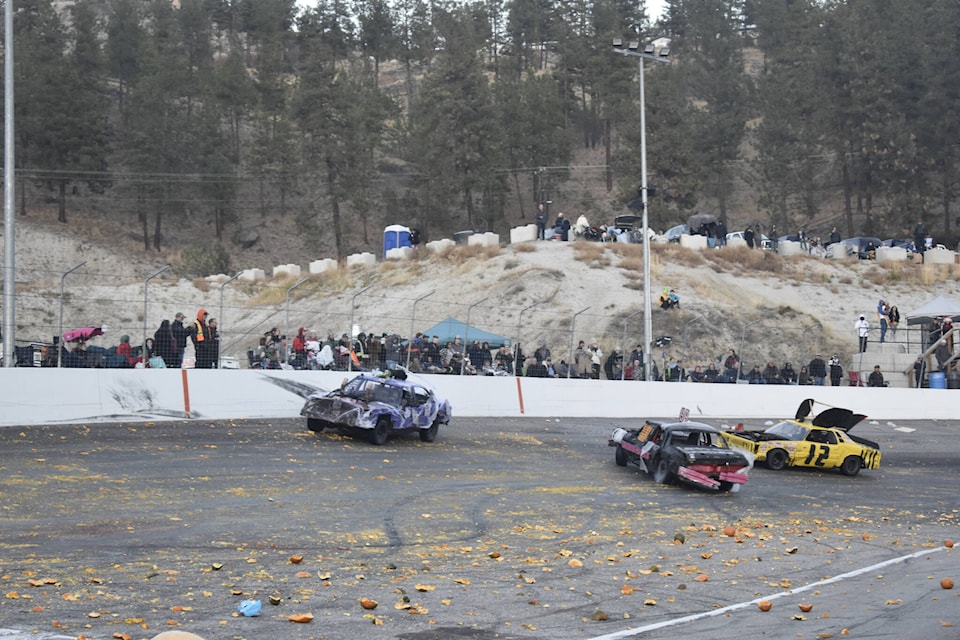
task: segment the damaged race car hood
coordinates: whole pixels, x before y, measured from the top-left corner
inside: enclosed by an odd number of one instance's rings
[[[688,458],[692,455],[697,463],[731,464],[735,463],[746,464],[747,462],[746,456],[741,452],[734,449],[723,448],[707,446],[683,445],[674,448]]]
[[[846,432],[850,431],[853,427],[865,419],[867,415],[855,413],[849,409],[837,408],[830,408],[818,414],[811,423],[816,426],[831,428],[836,428]]]

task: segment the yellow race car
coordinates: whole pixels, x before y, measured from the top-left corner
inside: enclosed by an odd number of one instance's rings
[[[856,476],[862,468],[879,469],[881,454],[878,443],[852,435],[848,432],[867,416],[846,409],[831,407],[821,412],[811,421],[806,420],[812,409],[814,401],[809,399],[800,404],[794,420],[785,420],[763,431],[726,431],[722,434],[731,447],[743,449],[753,454],[756,460],[765,462],[767,467],[773,470],[780,470],[787,466],[808,467],[823,469],[839,468],[846,476]]]

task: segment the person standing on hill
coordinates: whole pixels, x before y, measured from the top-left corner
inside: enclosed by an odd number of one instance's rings
[[[154,335],[154,343],[155,353],[163,359],[167,368],[173,368],[178,359],[179,347],[172,331],[171,324],[169,320],[164,319]]]
[[[889,307],[884,300],[880,300],[877,306],[877,313],[880,330],[880,342],[881,344],[885,342],[885,337],[888,327]]]
[[[181,368],[184,353],[190,333],[190,329],[184,325],[185,315],[179,312],[175,314],[175,319],[171,324],[171,330],[177,346],[176,353],[172,365],[168,364],[168,367],[175,368]]]
[[[833,354],[829,361],[829,374],[832,386],[839,386],[843,373],[843,371],[838,354]]]
[[[927,232],[923,223],[922,220],[918,220],[913,232],[914,238],[915,248],[918,253],[924,254],[926,242]]]
[[[839,243],[841,240],[841,236],[836,226],[833,226],[829,238],[828,246],[830,244]]]
[[[747,245],[750,249],[754,248],[754,232],[752,226],[748,226],[744,232],[743,237]]]
[[[206,359],[206,344],[203,344],[209,339],[209,328],[206,321],[210,314],[204,309],[199,309],[196,319],[190,327],[190,337],[193,343],[195,351],[195,368],[211,368],[210,364]]]
[[[540,202],[535,215],[535,220],[537,228],[537,240],[544,240],[547,220],[547,214],[544,203]]]
[[[819,352],[811,361],[808,366],[808,375],[813,378],[815,386],[824,386],[826,375],[827,375],[826,364]]]
[[[859,352],[863,353],[867,351],[867,342],[869,330],[869,324],[864,315],[860,315],[859,318],[855,324],[855,330],[857,331],[859,342]]]

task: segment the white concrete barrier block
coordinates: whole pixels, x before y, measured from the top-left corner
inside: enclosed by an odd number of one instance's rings
[[[348,267],[363,266],[376,266],[376,257],[374,254],[367,252],[357,254],[348,255],[347,258],[346,263]]]
[[[487,247],[494,246],[499,246],[499,235],[491,232],[487,232],[485,233],[479,233],[467,237],[467,242],[468,246],[482,246]]]
[[[785,257],[796,255],[802,255],[806,253],[801,247],[800,243],[795,241],[781,241],[778,245],[778,254]]]
[[[482,235],[485,239],[485,246],[494,247],[500,247],[500,238],[499,234],[492,232],[486,232]]]
[[[851,257],[848,247],[839,243],[834,243],[827,247],[826,256],[827,258],[831,258],[837,260],[842,260]]]
[[[743,238],[734,237],[727,240],[726,246],[731,247],[746,247],[748,246],[746,242]]]
[[[950,250],[934,248],[926,250],[923,255],[923,260],[924,264],[954,264],[956,260],[956,252]]]
[[[906,249],[902,247],[891,247],[881,246],[876,249],[876,260],[879,262],[897,262],[906,261],[908,258],[908,253]]]
[[[336,260],[328,258],[326,259],[321,259],[310,262],[308,268],[310,274],[319,274],[337,270],[338,264]]]
[[[510,243],[513,244],[525,242],[532,242],[537,240],[537,229],[536,224],[530,224],[526,225],[510,228]]]
[[[702,250],[708,248],[708,240],[706,236],[700,235],[696,235],[682,234],[680,237],[680,246],[687,248],[698,250]]]
[[[254,268],[243,270],[238,278],[240,280],[246,282],[254,282],[261,281],[266,279],[266,275],[264,269]]]
[[[288,276],[299,277],[301,274],[301,269],[300,265],[294,264],[286,264],[284,265],[278,265],[273,268],[273,277],[281,277]]]
[[[405,247],[398,247],[386,250],[385,260],[403,260],[410,259],[413,254],[412,248],[404,246]]]
[[[447,238],[429,242],[425,246],[427,250],[439,252],[456,246],[456,242],[454,240]]]

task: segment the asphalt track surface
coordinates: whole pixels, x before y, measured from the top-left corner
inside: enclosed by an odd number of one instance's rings
[[[636,469],[616,467],[607,439],[615,423],[607,420],[459,419],[442,428],[435,444],[421,443],[415,435],[391,440],[383,448],[335,433],[309,433],[301,420],[139,423],[15,427],[0,429],[0,640],[63,638],[150,638],[166,629],[183,629],[213,639],[491,639],[586,640],[626,638],[960,638],[960,588],[941,589],[941,577],[960,581],[958,554],[943,543],[952,537],[960,543],[957,474],[960,422],[862,423],[855,432],[881,443],[882,467],[850,479],[835,472],[754,469],[742,492],[723,494],[657,484]],[[264,608],[258,617],[239,616],[238,603],[257,598]],[[297,612],[314,616],[309,624],[288,621]],[[755,601],[770,600],[772,610],[761,613]],[[362,597],[379,602],[375,609],[363,609]]]

